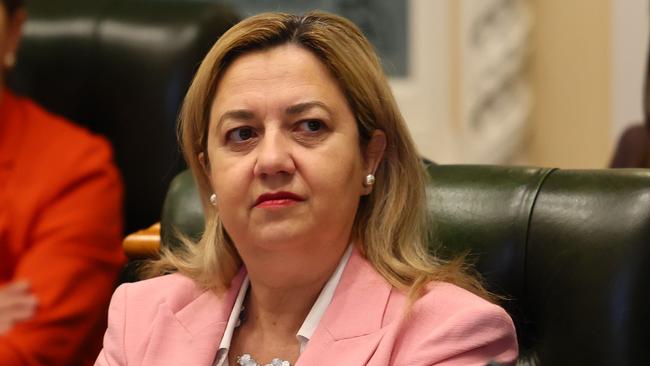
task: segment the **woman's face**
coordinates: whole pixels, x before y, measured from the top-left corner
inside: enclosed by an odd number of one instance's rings
[[[219,84],[211,110],[207,148],[207,171],[218,200],[217,206],[224,225],[244,260],[247,253],[302,249],[312,251],[316,256],[326,252],[341,253],[348,243],[353,222],[361,196],[371,191],[363,185],[365,175],[374,171],[378,158],[361,152],[355,118],[343,94],[325,66],[311,53],[294,45],[282,45],[269,50],[253,52],[237,58],[225,72]]]

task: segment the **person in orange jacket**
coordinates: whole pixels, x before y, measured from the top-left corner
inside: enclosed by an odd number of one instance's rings
[[[120,245],[122,230],[122,187],[119,173],[113,163],[110,145],[106,140],[45,111],[29,100],[14,95],[4,87],[4,74],[13,65],[22,25],[26,16],[23,0],[0,0],[0,143],[0,365],[84,365],[92,363],[100,349],[107,308],[124,257]]]

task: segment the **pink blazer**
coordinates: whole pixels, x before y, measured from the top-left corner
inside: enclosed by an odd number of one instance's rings
[[[429,291],[414,304],[409,315],[404,317],[407,296],[387,283],[355,249],[341,278],[332,301],[306,348],[297,361],[296,366],[335,365],[401,366],[438,365],[486,365],[491,359],[506,364],[515,362],[517,355],[517,343],[515,329],[511,319],[503,309],[451,284],[437,283],[429,285]],[[230,291],[221,295],[198,288],[193,281],[179,274],[173,274],[135,283],[122,285],[115,291],[110,307],[104,345],[95,365],[175,365],[209,366],[213,363],[241,282],[245,273],[243,269],[234,280]]]

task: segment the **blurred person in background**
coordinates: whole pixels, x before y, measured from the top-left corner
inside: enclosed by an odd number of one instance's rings
[[[118,171],[112,161],[112,152],[108,141],[45,111],[29,100],[12,94],[5,86],[5,75],[14,65],[22,27],[26,17],[24,0],[0,0],[0,286],[0,365],[83,365],[92,363],[100,347],[105,321],[105,312],[119,271],[124,260],[120,244],[122,232],[122,187]]]

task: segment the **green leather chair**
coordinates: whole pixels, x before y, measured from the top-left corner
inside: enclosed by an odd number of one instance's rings
[[[588,171],[496,166],[446,165],[427,165],[431,181],[427,188],[429,207],[435,219],[432,223],[439,252],[451,255],[469,250],[477,270],[483,275],[490,290],[509,298],[502,304],[515,319],[520,345],[520,365],[650,365],[650,341],[646,334],[650,327],[650,170],[596,170]],[[162,245],[175,246],[174,229],[197,238],[203,229],[202,207],[191,174],[187,171],[178,175],[172,182],[163,208],[161,233]]]

